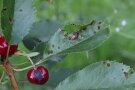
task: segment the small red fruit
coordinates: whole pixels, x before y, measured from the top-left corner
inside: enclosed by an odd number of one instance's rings
[[[8,46],[9,45],[5,38],[6,37],[0,36],[0,55],[5,56],[7,56]],[[18,47],[18,45],[10,45],[9,53],[8,56],[9,56],[13,55],[16,51]]]
[[[49,74],[47,69],[45,67],[41,66],[40,65],[37,69],[33,69],[28,72],[27,75],[28,80],[32,83],[39,84],[41,85],[47,82],[49,78]]]

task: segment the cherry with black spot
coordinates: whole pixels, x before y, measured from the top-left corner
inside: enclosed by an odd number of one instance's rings
[[[27,76],[28,80],[32,83],[39,84],[40,85],[44,84],[48,81],[49,77],[49,75],[48,71],[45,67],[41,66],[38,67],[38,68],[30,70],[29,72],[28,70]]]

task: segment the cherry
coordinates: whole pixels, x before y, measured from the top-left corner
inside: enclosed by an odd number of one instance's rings
[[[7,56],[8,46],[9,45],[5,38],[6,37],[0,36],[0,55],[5,56]],[[10,45],[10,47],[8,55],[9,56],[13,55],[16,51],[18,47],[18,45]]]
[[[49,74],[47,69],[45,67],[41,66],[38,67],[38,68],[30,70],[29,72],[28,70],[27,76],[28,80],[32,83],[39,84],[41,85],[47,82],[49,78]]]

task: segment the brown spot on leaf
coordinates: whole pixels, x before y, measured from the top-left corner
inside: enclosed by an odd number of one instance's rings
[[[79,32],[82,32],[87,30],[87,27],[84,28],[79,30]]]
[[[92,25],[96,22],[94,20],[90,22],[91,23],[87,25]]]
[[[9,17],[9,23],[11,24],[15,23],[14,22],[13,18]]]
[[[108,63],[104,61],[103,64],[104,64]]]
[[[69,24],[72,25],[76,25],[74,24]]]
[[[73,35],[73,37],[69,37],[69,40],[78,40],[79,34],[78,32],[74,32]]]
[[[84,31],[88,28],[86,27],[82,29]]]
[[[102,22],[99,22],[100,25]]]
[[[47,52],[49,53],[47,54],[52,54],[54,52],[51,50]]]
[[[100,30],[100,26],[98,26],[98,30]]]
[[[130,74],[133,74],[135,72],[131,71]]]
[[[68,35],[68,33],[64,34],[65,37],[69,36]]]
[[[20,12],[24,11],[22,10],[24,9],[19,9]]]
[[[71,40],[72,40],[70,36],[68,39]]]
[[[39,59],[43,59],[43,57],[38,57]]]
[[[107,66],[110,67],[112,65],[109,63],[107,63]]]
[[[8,8],[3,8],[2,11],[6,11],[7,9]]]
[[[93,34],[96,34],[96,31],[93,31]]]
[[[60,49],[59,45],[58,48],[59,49]]]
[[[124,74],[127,80],[128,76],[128,72],[124,72]]]
[[[64,32],[64,30],[59,30],[62,32]]]
[[[52,47],[54,48],[55,46],[53,43]]]
[[[111,64],[107,62],[104,61],[103,64],[107,65],[109,68],[111,65]]]
[[[7,9],[8,8],[3,8],[2,11],[2,16],[5,16],[6,15],[5,12]]]

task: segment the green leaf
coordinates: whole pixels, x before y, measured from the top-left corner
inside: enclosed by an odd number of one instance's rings
[[[1,21],[3,34],[4,34],[7,40],[8,41],[10,42],[11,40],[11,44],[16,44],[20,42],[24,37],[25,36],[27,35],[33,23],[35,18],[35,14],[33,6],[32,0],[11,0],[13,1],[9,0],[11,1],[7,0],[3,0],[3,8],[1,17],[2,19]]]
[[[70,75],[75,72],[75,70],[67,68],[61,68],[61,69],[51,72],[50,73],[51,79],[50,77],[49,81],[45,84],[50,87],[55,87],[62,81]]]
[[[130,67],[117,62],[109,61],[105,61],[107,62],[100,62],[90,65],[76,73],[70,76],[60,83],[56,88],[56,90],[81,90],[85,89],[94,90],[126,90],[135,88],[135,73],[132,74],[131,71]]]
[[[32,28],[30,29],[29,33],[25,38],[26,40],[30,38],[35,38],[40,40],[44,42],[48,41],[51,37],[51,36],[62,26],[54,21],[45,20],[41,20],[41,21],[34,23]]]
[[[32,50],[41,43],[41,41],[37,39],[33,38],[27,38],[29,39],[24,39],[23,42],[24,45],[27,49]]]
[[[2,31],[5,36],[8,42],[9,41],[10,41],[12,30],[13,24],[14,18],[13,20],[14,14],[15,0],[10,1],[12,0],[8,1],[10,0],[3,0],[3,7],[1,15],[1,23]]]
[[[104,23],[102,21],[102,23],[98,21],[96,22],[95,20],[95,23],[91,23],[86,25],[83,25],[80,27],[77,26],[72,24],[73,25],[69,25],[65,27],[67,28],[64,27],[63,29],[59,29],[51,38],[47,43],[46,46],[45,51],[44,58],[46,58],[53,55],[60,54],[75,52],[78,52],[90,50],[96,47],[107,39],[109,35],[109,30],[108,26]],[[70,29],[70,34],[69,32]],[[74,26],[76,27],[73,27]]]

